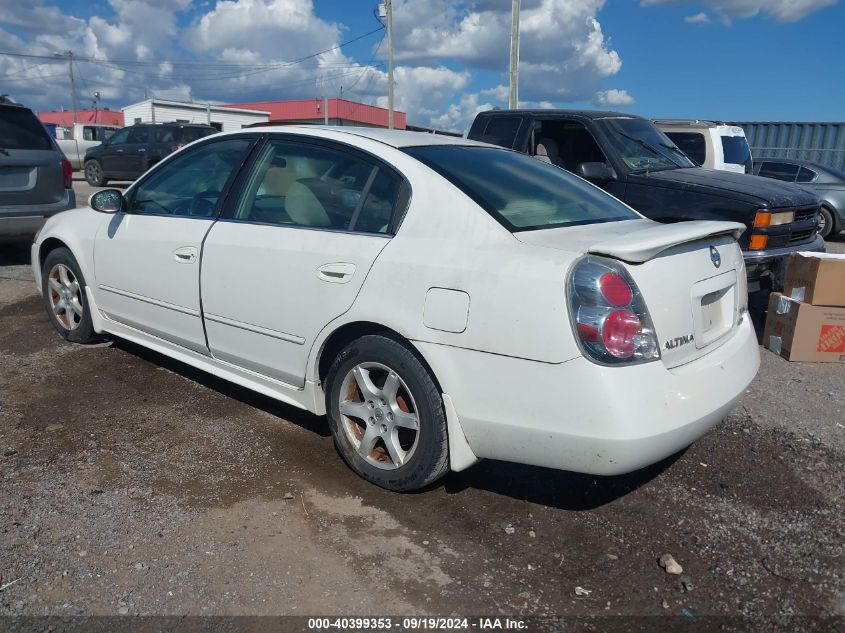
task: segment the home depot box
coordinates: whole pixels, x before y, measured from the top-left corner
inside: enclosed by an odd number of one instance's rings
[[[800,252],[790,255],[787,265],[784,284],[784,294],[788,297],[814,305],[831,306],[845,306],[845,255],[841,254]]]
[[[830,362],[845,363],[845,308],[824,306],[816,306],[794,300],[780,293],[772,293],[769,300],[768,313],[763,336],[763,343],[765,347],[791,361]]]

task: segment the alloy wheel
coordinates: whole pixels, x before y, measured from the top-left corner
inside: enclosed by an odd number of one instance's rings
[[[80,284],[70,268],[63,264],[59,263],[52,267],[48,276],[49,303],[53,313],[61,327],[68,331],[72,331],[78,328],[81,322],[84,311],[82,300]]]
[[[339,405],[342,429],[359,455],[373,466],[387,470],[398,469],[410,459],[418,443],[420,422],[414,398],[407,385],[397,372],[383,364],[366,361],[355,366],[347,373],[340,388]]]

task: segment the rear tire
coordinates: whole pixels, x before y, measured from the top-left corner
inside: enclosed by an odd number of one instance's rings
[[[822,222],[822,226],[819,227],[819,235],[826,240],[835,230],[835,220],[831,211],[823,205],[820,209],[820,214]]]
[[[52,324],[62,337],[69,341],[82,344],[96,341],[100,338],[94,330],[90,314],[90,309],[85,290],[86,284],[77,262],[68,248],[61,247],[49,252],[42,268],[42,294],[47,312]]]
[[[100,163],[96,160],[90,160],[85,163],[84,170],[86,180],[91,186],[102,187],[107,185],[108,181],[104,176]]]
[[[352,342],[341,351],[331,365],[326,380],[326,407],[329,423],[338,451],[349,466],[363,478],[383,488],[402,492],[418,490],[441,478],[449,470],[447,424],[440,391],[430,373],[418,357],[403,343],[384,335],[366,335]]]

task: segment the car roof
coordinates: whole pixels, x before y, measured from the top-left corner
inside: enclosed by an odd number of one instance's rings
[[[519,115],[546,116],[563,116],[574,117],[591,120],[609,118],[628,118],[643,119],[643,117],[626,113],[611,111],[590,110],[578,109],[516,109],[512,110],[489,110],[478,114],[488,116],[494,115],[501,116],[514,114]]]
[[[317,126],[313,125],[303,126],[290,125],[282,126],[268,126],[251,127],[231,133],[249,132],[270,133],[278,134],[291,133],[326,138],[336,138],[337,135],[370,139],[397,148],[438,145],[448,145],[492,147],[488,144],[469,140],[464,138],[420,132],[370,127],[338,126]]]

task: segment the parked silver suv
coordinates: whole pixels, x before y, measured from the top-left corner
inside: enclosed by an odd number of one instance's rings
[[[0,242],[32,239],[48,217],[76,206],[75,196],[72,186],[72,170],[70,164],[46,129],[31,110],[1,95],[0,100]]]

